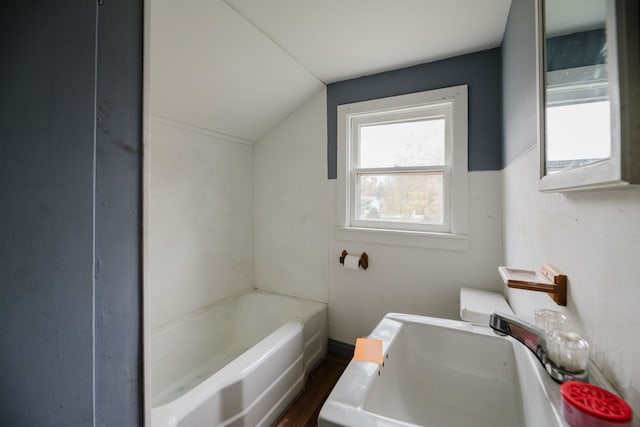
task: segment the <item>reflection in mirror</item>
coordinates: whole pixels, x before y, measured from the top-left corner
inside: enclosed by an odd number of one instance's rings
[[[640,2],[636,0],[536,0],[538,61],[540,144],[541,163],[539,189],[543,191],[567,191],[612,188],[640,183]]]
[[[546,0],[544,5],[545,41],[545,104],[546,142],[545,165],[546,175],[607,160],[611,155],[611,146],[609,82],[607,68],[606,11],[606,0]]]

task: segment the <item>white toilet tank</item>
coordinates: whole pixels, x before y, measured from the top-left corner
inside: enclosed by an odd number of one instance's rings
[[[496,311],[513,314],[513,312],[502,294],[463,287],[460,290],[460,318],[464,321],[485,326],[489,326],[489,319],[491,311]]]

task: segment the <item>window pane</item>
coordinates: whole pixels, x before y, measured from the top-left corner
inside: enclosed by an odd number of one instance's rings
[[[365,125],[360,128],[359,151],[359,167],[366,168],[400,166],[404,167],[430,165],[443,165],[445,153],[445,118],[435,118],[434,119],[376,125]]]
[[[572,168],[597,162],[611,157],[610,110],[610,104],[608,100],[599,102],[579,103],[548,107],[546,112],[547,138],[546,148],[547,164],[547,172],[551,174],[568,168]]]
[[[427,173],[411,173],[386,175],[372,174],[363,174],[358,176],[359,192],[357,196],[359,204],[358,215],[358,220],[388,221],[424,224],[441,224],[443,220],[443,172],[431,172]]]

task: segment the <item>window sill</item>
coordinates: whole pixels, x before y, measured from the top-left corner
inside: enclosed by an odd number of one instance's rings
[[[356,227],[336,227],[336,239],[343,241],[352,241],[401,246],[428,248],[455,251],[464,251],[468,250],[468,236],[460,234],[428,232],[407,231],[384,229],[358,228]]]

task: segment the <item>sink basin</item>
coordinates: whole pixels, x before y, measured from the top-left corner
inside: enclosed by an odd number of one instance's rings
[[[354,426],[362,427],[369,426],[567,426],[560,411],[562,403],[558,384],[550,379],[534,355],[521,344],[509,337],[498,337],[490,328],[452,320],[393,313],[385,316],[369,337],[383,340],[384,365],[352,361],[336,385],[322,409],[319,418],[319,427]]]

